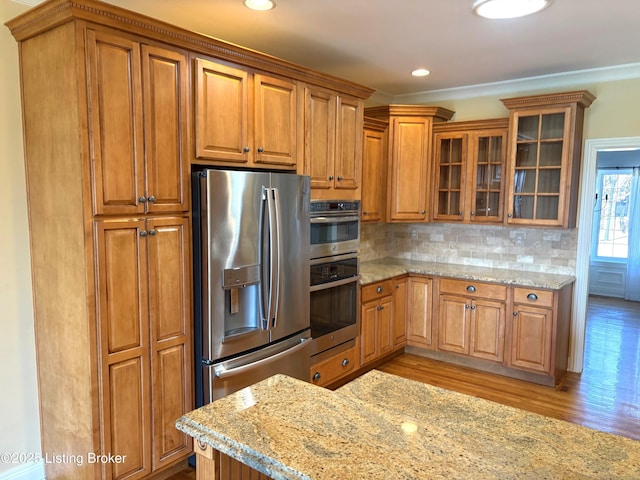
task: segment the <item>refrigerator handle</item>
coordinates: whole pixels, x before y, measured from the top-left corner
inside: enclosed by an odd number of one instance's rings
[[[275,265],[275,289],[273,283],[271,288],[275,290],[275,295],[273,313],[273,322],[271,326],[273,329],[277,326],[280,292],[282,281],[282,270],[281,266],[282,260],[282,228],[281,209],[279,191],[277,188],[273,188],[274,208],[275,223],[276,229],[275,254],[275,260],[272,259],[272,265]]]
[[[277,360],[284,356],[294,353],[303,348],[306,348],[307,339],[301,339],[300,343],[288,349],[266,358],[230,369],[226,369],[222,366],[214,367],[214,374],[217,378],[222,379],[228,378],[242,373],[260,366],[264,366]]]
[[[266,188],[268,219],[269,262],[268,277],[269,275],[268,288],[267,328],[270,329],[274,318],[276,287],[277,279],[276,275],[277,253],[277,225],[274,188]]]
[[[261,259],[261,273],[260,292],[261,326],[263,330],[269,329],[270,320],[270,286],[265,271],[270,271],[270,255],[265,246],[265,241],[270,241],[269,234],[263,235],[265,229],[261,228],[259,244]],[[262,198],[261,219],[260,224],[265,225],[265,214],[267,218],[266,222],[270,222],[269,192],[269,188],[263,187]],[[268,232],[271,229],[268,223]]]

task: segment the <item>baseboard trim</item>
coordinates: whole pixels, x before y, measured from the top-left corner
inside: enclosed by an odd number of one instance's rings
[[[45,480],[45,471],[43,462],[31,463],[19,465],[6,471],[7,472],[0,473],[0,480]]]

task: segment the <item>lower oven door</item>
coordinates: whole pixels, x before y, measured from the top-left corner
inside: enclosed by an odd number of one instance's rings
[[[310,313],[311,333],[313,340],[313,355],[355,338],[358,334],[359,302],[359,293],[358,284],[359,276],[356,276],[327,283],[311,286],[310,303]]]

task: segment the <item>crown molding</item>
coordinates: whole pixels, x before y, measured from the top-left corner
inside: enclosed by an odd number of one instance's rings
[[[629,64],[559,73],[498,82],[419,92],[394,96],[394,103],[434,103],[443,101],[458,100],[479,97],[508,95],[523,91],[564,88],[590,84],[640,78],[640,63]]]

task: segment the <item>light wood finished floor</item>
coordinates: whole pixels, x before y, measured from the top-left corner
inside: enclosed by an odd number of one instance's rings
[[[379,370],[467,394],[600,430],[620,435],[640,441],[640,303],[599,297],[589,297],[585,344],[585,361],[583,374],[568,373],[557,388],[551,388],[440,362],[409,354],[403,354],[378,367]],[[194,471],[184,471],[170,480],[194,480]]]

